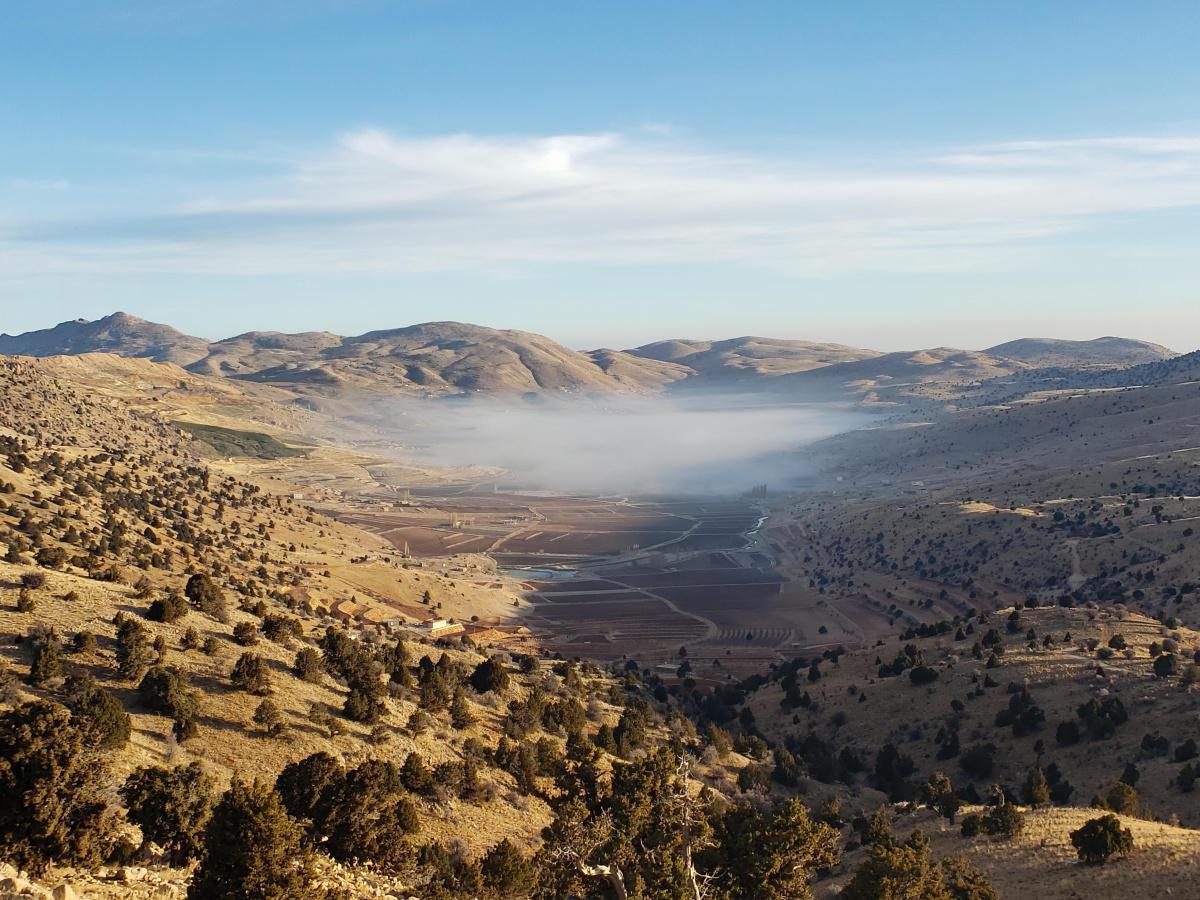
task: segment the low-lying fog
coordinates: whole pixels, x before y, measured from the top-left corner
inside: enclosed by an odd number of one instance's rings
[[[786,405],[749,397],[726,396],[673,399],[622,398],[599,401],[579,397],[504,401],[481,399],[397,403],[374,411],[411,458],[440,465],[481,465],[502,467],[507,473],[499,482],[506,489],[536,489],[585,494],[714,493],[745,492],[758,483],[781,489],[813,471],[801,449],[816,440],[866,425],[868,415],[836,404]]]

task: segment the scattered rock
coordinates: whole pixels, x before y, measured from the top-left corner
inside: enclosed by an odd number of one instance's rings
[[[160,863],[164,861],[166,857],[166,851],[157,844],[151,841],[148,841],[143,843],[140,849],[140,858],[145,861],[151,863]]]
[[[148,872],[145,868],[137,866],[125,866],[120,871],[118,875],[118,879],[121,883],[128,884],[135,883],[144,880],[147,876]]]
[[[33,884],[27,879],[14,874],[6,877],[0,880],[0,893],[20,895],[29,892]]]

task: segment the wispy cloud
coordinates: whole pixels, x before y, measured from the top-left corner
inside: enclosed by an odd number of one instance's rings
[[[71,185],[69,181],[65,179],[25,178],[14,178],[9,181],[10,186],[17,190],[65,192],[70,189]]]
[[[212,182],[167,207],[144,201],[134,215],[119,210],[51,221],[11,214],[0,225],[0,269],[10,272],[82,271],[338,272],[498,269],[553,263],[738,263],[807,274],[852,271],[919,271],[986,269],[1055,236],[1082,230],[1104,217],[1200,206],[1200,137],[1113,137],[1072,140],[1029,140],[983,146],[944,148],[918,156],[837,161],[729,154],[691,146],[662,135],[599,134],[499,137],[464,134],[411,138],[376,128],[345,133],[320,152],[281,154],[277,171]]]

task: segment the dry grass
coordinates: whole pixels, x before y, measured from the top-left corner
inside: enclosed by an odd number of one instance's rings
[[[1200,832],[1122,816],[1122,824],[1134,833],[1134,849],[1128,856],[1112,859],[1103,866],[1082,866],[1068,835],[1098,814],[1095,810],[1076,808],[1027,809],[1023,833],[1015,839],[979,838],[963,839],[954,826],[926,811],[896,821],[895,830],[900,838],[919,828],[930,838],[931,851],[937,857],[964,855],[980,868],[1004,898],[1036,898],[1040,900],[1116,900],[1133,896],[1166,896],[1186,899],[1200,896]],[[852,870],[867,855],[864,849],[847,855],[844,865],[845,873],[818,885],[818,898],[835,898]]]
[[[1200,643],[1200,634],[1186,629],[1169,630],[1144,616],[1118,610],[1024,609],[1020,634],[1006,634],[1004,611],[992,616],[991,624],[1004,636],[1007,649],[997,668],[989,669],[969,655],[972,642],[982,637],[987,625],[960,643],[953,636],[897,641],[843,655],[838,665],[822,663],[823,678],[812,684],[801,678],[801,688],[814,700],[814,709],[785,710],[779,705],[784,693],[776,683],[760,689],[749,700],[759,726],[772,740],[813,732],[837,746],[851,746],[871,766],[878,748],[888,741],[913,759],[920,777],[944,770],[959,785],[967,779],[955,760],[937,760],[935,739],[940,727],[956,722],[963,751],[978,743],[995,744],[996,770],[979,788],[993,781],[1020,788],[1029,767],[1037,761],[1036,741],[1044,741],[1043,766],[1055,761],[1076,789],[1071,802],[1085,804],[1120,778],[1126,762],[1135,762],[1142,775],[1136,786],[1149,813],[1164,819],[1175,813],[1187,825],[1200,825],[1200,792],[1182,793],[1171,783],[1181,766],[1171,756],[1147,757],[1140,748],[1143,735],[1159,733],[1170,740],[1171,748],[1196,733],[1200,695],[1176,678],[1161,680],[1152,677],[1149,644],[1174,633],[1186,658]],[[1130,716],[1112,738],[1062,747],[1055,742],[1055,728],[1060,721],[1076,720],[1076,709],[1090,697],[1119,696]],[[1033,734],[1016,738],[1010,728],[995,726],[995,715],[1009,704],[1008,684],[1027,687],[1035,703],[1045,711],[1045,728]],[[906,643],[914,643],[940,675],[930,686],[914,686],[908,677],[878,678],[877,658],[889,664]],[[1089,637],[1098,640],[1103,647],[1115,633],[1127,639],[1131,659],[1118,652],[1105,661],[1080,646]],[[978,698],[967,698],[989,675],[998,684]],[[1025,647],[1025,630],[1033,626],[1039,638],[1037,650]],[[1048,633],[1060,640],[1057,648],[1043,649],[1039,640]],[[955,700],[965,703],[962,713],[951,709]]]

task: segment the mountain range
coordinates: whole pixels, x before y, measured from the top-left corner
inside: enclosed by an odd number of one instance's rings
[[[627,350],[575,351],[539,334],[452,322],[434,322],[346,337],[328,332],[285,333],[256,331],[213,342],[119,312],[94,321],[79,319],[20,335],[0,335],[0,354],[42,357],[102,352],[177,364],[194,373],[276,385],[301,393],[400,392],[438,396],[466,393],[593,393],[764,387],[801,397],[879,399],[936,385],[963,385],[1052,367],[1104,378],[1115,370],[1149,364],[1162,366],[1178,356],[1166,347],[1129,338],[1103,337],[1089,342],[1026,338],[978,351],[943,348],[887,353],[835,344],[747,336],[718,341],[670,339]]]

